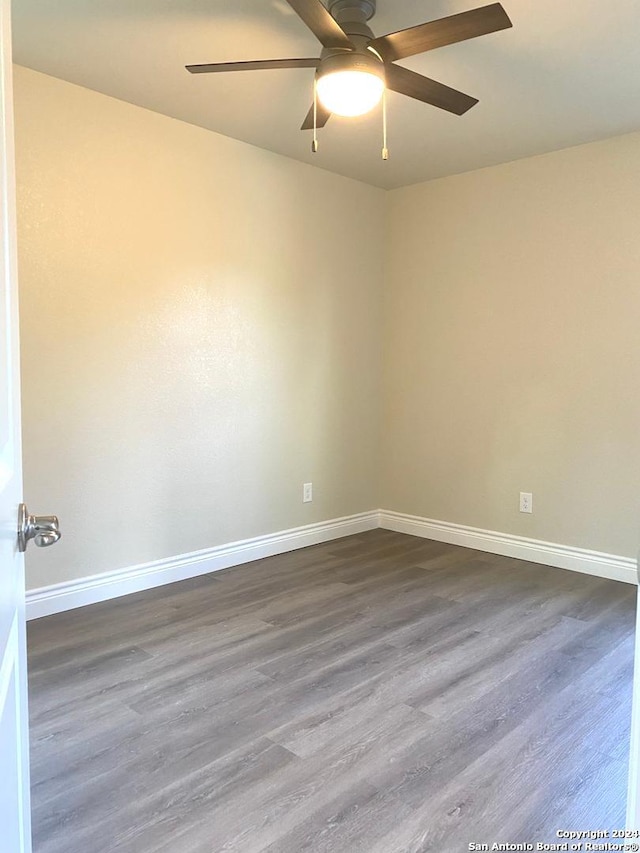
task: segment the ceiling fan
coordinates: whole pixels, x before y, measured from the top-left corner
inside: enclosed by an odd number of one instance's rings
[[[399,60],[437,48],[511,27],[512,23],[501,4],[496,3],[436,20],[376,38],[367,23],[376,13],[376,0],[328,0],[326,7],[320,0],[286,0],[323,46],[319,58],[280,59],[188,65],[187,70],[193,74],[290,68],[316,68],[314,102],[300,129],[306,130],[324,126],[333,113],[345,116],[363,115],[379,103],[386,88],[458,115],[462,115],[477,103],[477,99],[394,63]]]

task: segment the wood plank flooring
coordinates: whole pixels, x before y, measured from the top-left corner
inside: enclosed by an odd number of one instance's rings
[[[618,829],[624,826],[636,590],[627,585],[379,530],[29,623],[29,641],[34,853],[228,853],[463,853],[470,843],[557,841],[556,829]]]

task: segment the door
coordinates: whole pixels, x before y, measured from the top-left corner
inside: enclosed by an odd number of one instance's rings
[[[2,850],[8,853],[27,853],[31,852],[29,794],[24,559],[17,546],[18,505],[22,499],[20,428],[18,318],[17,294],[12,103],[10,9],[9,0],[0,0],[0,335],[0,832],[2,836]]]

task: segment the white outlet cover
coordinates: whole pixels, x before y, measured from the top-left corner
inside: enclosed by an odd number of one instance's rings
[[[520,492],[520,512],[525,513],[533,513],[533,498],[532,493]]]

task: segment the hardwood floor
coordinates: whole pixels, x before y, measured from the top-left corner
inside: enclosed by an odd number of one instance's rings
[[[33,622],[29,626],[34,853],[357,853],[463,853],[472,843],[557,841],[556,829],[621,829],[624,825],[636,590],[627,585],[379,530]]]

